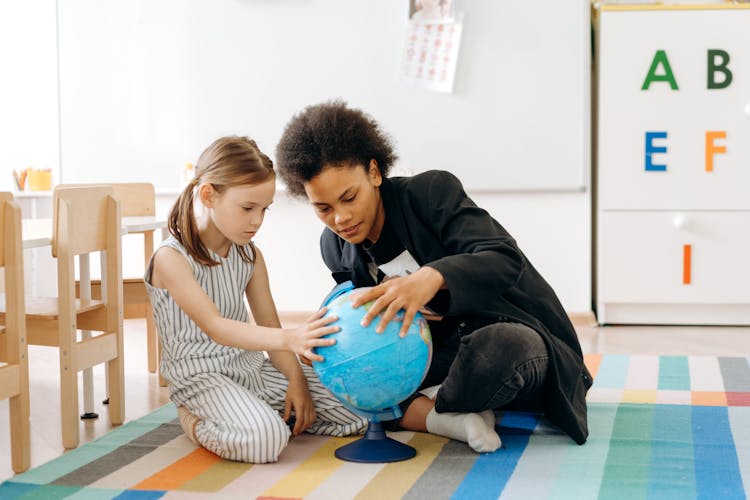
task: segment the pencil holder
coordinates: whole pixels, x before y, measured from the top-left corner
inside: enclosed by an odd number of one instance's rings
[[[29,190],[34,191],[47,191],[51,190],[52,182],[52,176],[50,168],[42,170],[38,169],[29,169],[27,173],[27,179]]]

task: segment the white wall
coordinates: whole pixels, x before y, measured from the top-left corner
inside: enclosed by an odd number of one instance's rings
[[[54,181],[59,180],[59,169],[56,28],[56,15],[55,0],[2,0],[0,7],[0,190],[14,190],[11,171],[19,171],[28,167],[52,169]]]
[[[0,189],[10,189],[10,169],[26,165],[56,166],[58,149],[56,74],[55,0],[0,1],[0,57],[5,64],[0,81]],[[591,192],[516,192],[471,194],[475,201],[496,217],[516,239],[524,252],[557,292],[565,308],[571,312],[585,312],[591,309]],[[333,284],[319,257],[318,240],[322,225],[304,202],[292,200],[284,193],[279,193],[257,240],[268,262],[274,296],[279,309],[286,311],[315,309]],[[125,248],[125,275],[139,272],[140,255],[131,256]],[[165,214],[174,196],[165,194],[158,199],[158,212]],[[397,137],[399,143],[407,143],[410,137]]]

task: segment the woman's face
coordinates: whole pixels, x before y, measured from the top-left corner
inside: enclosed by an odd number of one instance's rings
[[[304,184],[305,191],[319,219],[328,227],[346,241],[355,244],[362,243],[365,239],[376,242],[381,232],[385,216],[379,189],[382,179],[377,163],[372,159],[366,169],[363,165],[346,165],[342,166],[326,165],[318,175]]]

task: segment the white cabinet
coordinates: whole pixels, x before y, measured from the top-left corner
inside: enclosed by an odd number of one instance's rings
[[[602,6],[597,18],[597,74],[596,295],[597,318],[601,324],[750,324],[750,7],[739,5],[681,6],[606,6]]]

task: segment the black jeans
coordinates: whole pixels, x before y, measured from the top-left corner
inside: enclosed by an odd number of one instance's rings
[[[489,409],[507,409],[531,411],[542,411],[543,391],[548,369],[548,351],[540,335],[534,330],[520,323],[498,322],[489,324],[461,321],[440,323],[433,325],[433,358],[430,368],[420,389],[442,384],[436,397],[435,412],[478,412]],[[400,404],[403,412],[419,394],[415,394]]]

